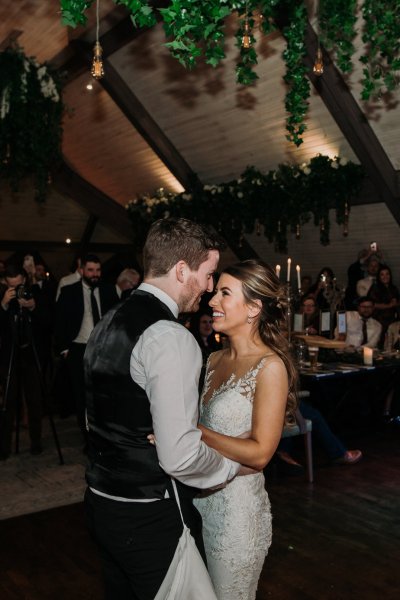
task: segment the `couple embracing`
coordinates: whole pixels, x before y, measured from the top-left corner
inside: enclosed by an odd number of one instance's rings
[[[258,578],[271,541],[271,513],[262,470],[275,452],[285,420],[294,412],[294,369],[289,356],[287,342],[281,332],[285,308],[281,286],[273,271],[260,261],[244,261],[226,269],[220,277],[212,300],[214,329],[229,336],[229,348],[214,353],[209,359],[199,414],[198,383],[202,361],[201,352],[193,335],[177,322],[178,314],[197,311],[202,294],[212,291],[219,258],[219,241],[199,225],[184,219],[164,219],[153,224],[147,238],[143,255],[145,274],[143,283],[124,303],[107,313],[92,333],[85,356],[85,371],[87,390],[87,423],[89,435],[89,464],[86,476],[88,484],[85,501],[88,524],[102,557],[107,600],[150,600],[154,598],[167,572],[182,532],[182,522],[172,488],[171,477],[176,481],[184,519],[208,567],[218,600],[255,599]]]

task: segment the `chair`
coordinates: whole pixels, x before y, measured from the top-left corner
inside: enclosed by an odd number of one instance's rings
[[[296,409],[295,416],[296,424],[284,427],[281,438],[286,438],[301,435],[303,436],[305,445],[306,469],[306,478],[309,483],[312,483],[314,479],[313,474],[312,438],[312,421],[304,418],[299,409]],[[307,391],[300,391],[298,395],[301,399],[307,397],[311,394]]]

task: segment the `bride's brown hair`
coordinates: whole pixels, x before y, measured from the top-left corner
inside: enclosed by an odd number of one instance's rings
[[[289,343],[283,332],[287,329],[286,322],[286,317],[288,305],[284,287],[271,267],[262,261],[251,259],[226,267],[223,272],[241,281],[242,289],[246,303],[254,304],[256,300],[261,301],[261,310],[258,317],[258,331],[263,343],[279,356],[285,365],[288,376],[289,389],[286,410],[286,423],[294,422],[294,414],[297,407],[297,396],[296,392],[297,382],[297,372],[289,348]]]

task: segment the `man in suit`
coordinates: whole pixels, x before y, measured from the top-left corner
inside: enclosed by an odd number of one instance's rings
[[[56,306],[55,336],[56,350],[66,361],[76,408],[78,422],[86,444],[85,407],[85,390],[83,364],[83,358],[89,337],[94,327],[103,315],[119,300],[113,285],[101,283],[101,265],[97,255],[89,254],[82,259],[81,266],[81,280],[73,284],[62,287]]]
[[[197,488],[210,488],[226,482],[238,473],[239,465],[223,457],[203,443],[198,428],[198,384],[202,361],[200,348],[191,333],[177,321],[178,314],[197,311],[202,294],[213,290],[213,277],[219,258],[219,242],[200,226],[187,220],[170,218],[158,221],[151,227],[144,249],[144,282],[121,304],[109,312],[93,332],[85,356],[90,463],[85,476],[89,486],[85,498],[88,524],[100,551],[103,562],[107,600],[153,600],[171,563],[182,529],[182,523],[172,490],[170,476],[176,478],[185,522],[190,528],[200,551],[204,553],[201,532],[201,517],[191,502]],[[151,445],[147,437],[154,432],[157,446]]]

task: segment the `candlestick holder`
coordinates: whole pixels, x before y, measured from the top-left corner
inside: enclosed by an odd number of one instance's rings
[[[294,291],[292,287],[290,282],[287,282],[285,286],[285,293],[287,304],[286,320],[289,346],[293,345],[292,344],[292,339],[293,319],[295,304],[301,297],[301,289]]]

